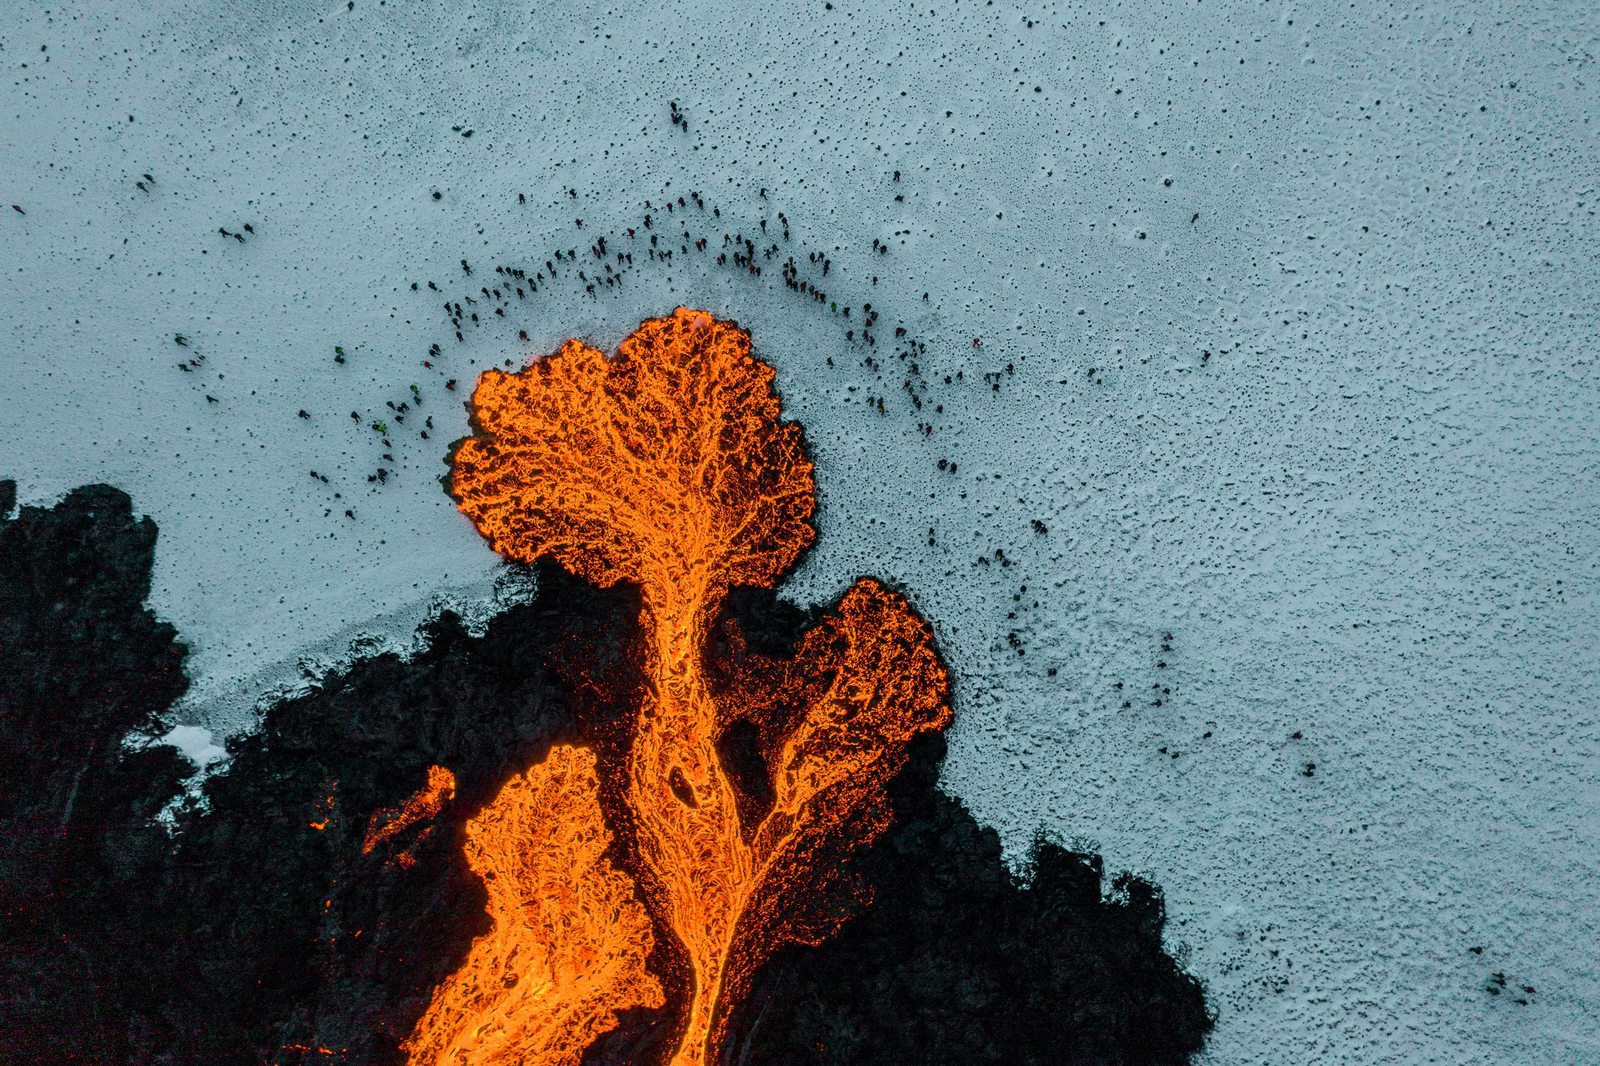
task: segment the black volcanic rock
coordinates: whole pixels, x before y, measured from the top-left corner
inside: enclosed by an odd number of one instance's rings
[[[13,519],[14,482],[0,483],[0,635],[0,1062],[121,1062],[126,1035],[119,1007],[133,992],[142,962],[146,870],[163,868],[169,852],[165,835],[150,819],[178,789],[187,765],[174,748],[129,749],[123,739],[155,731],[159,717],[188,686],[182,667],[186,651],[173,630],[144,608],[157,531],[151,520],[133,518],[127,494],[105,485],[76,489],[53,508],[23,507]]]
[[[257,731],[229,741],[230,766],[206,782],[203,803],[181,803],[188,762],[171,746],[130,747],[123,740],[149,734],[187,685],[174,632],[144,608],[156,531],[149,519],[133,519],[125,493],[97,485],[75,491],[53,509],[29,508],[0,525],[0,954],[0,1063],[299,1063],[306,1048],[333,1047],[343,1063],[392,1062],[437,982],[458,967],[472,938],[487,925],[481,885],[462,859],[457,831],[509,774],[536,761],[559,735],[578,736],[571,677],[583,674],[584,722],[603,725],[605,709],[633,706],[636,597],[625,591],[602,593],[557,569],[544,571],[536,601],[504,611],[475,639],[447,612],[428,626],[426,650],[409,660],[381,654],[323,679],[305,695],[274,705]],[[422,786],[432,764],[448,765],[457,778],[456,798],[437,819],[367,856],[362,847],[366,825],[378,809],[397,807]],[[155,816],[175,800],[175,833],[155,823]],[[411,865],[386,861],[409,850]]]
[[[614,746],[639,697],[635,592],[597,590],[553,567],[540,569],[537,597],[500,614],[475,638],[448,612],[427,626],[425,649],[408,660],[381,654],[330,674],[267,710],[257,731],[229,741],[230,765],[207,780],[200,803],[183,792],[188,763],[173,748],[124,742],[151,734],[185,686],[183,644],[144,607],[156,530],[118,490],[96,485],[7,519],[10,485],[0,481],[0,1062],[225,1066],[229,1064],[392,1064],[438,982],[456,969],[487,922],[482,886],[461,857],[460,830],[505,781],[563,738]],[[820,947],[787,949],[760,971],[752,997],[734,1013],[726,1064],[1184,1063],[1210,1027],[1199,988],[1162,950],[1160,892],[1124,874],[1103,896],[1098,859],[1041,846],[1026,887],[1005,868],[996,837],[935,786],[943,739],[926,736],[893,789],[898,823],[850,864],[849,881],[870,887],[875,901]],[[634,1010],[587,1052],[586,1063],[649,1066],[672,1040],[672,1011]],[[749,647],[781,655],[813,617],[764,593],[739,593],[729,606]],[[366,853],[362,841],[375,812],[399,806],[423,785],[432,764],[452,770],[458,791],[439,814]],[[736,735],[724,744],[743,779],[760,776],[759,751]],[[155,821],[167,808],[173,831]]]
[[[749,998],[732,1019],[723,1066],[781,1063],[797,1066],[850,1066],[887,1063],[1016,1066],[1156,1065],[1186,1063],[1212,1026],[1198,981],[1182,972],[1162,947],[1164,912],[1159,889],[1126,873],[1114,878],[1109,896],[1103,896],[1101,860],[1041,842],[1033,850],[1031,880],[1025,884],[1009,873],[995,831],[980,826],[959,802],[934,787],[945,744],[941,735],[919,736],[913,761],[893,786],[897,822],[881,839],[851,864],[857,877],[871,889],[872,903],[818,947],[789,947],[763,969]]]
[[[53,508],[24,507],[15,519],[6,519],[16,492],[14,481],[0,484],[0,604],[0,781],[29,782],[28,789],[0,789],[0,817],[15,817],[28,810],[47,823],[71,823],[75,797],[85,775],[115,762],[123,734],[156,728],[159,716],[188,687],[182,666],[186,650],[173,629],[144,609],[157,532],[150,518],[134,519],[126,493],[101,484],[75,489]]]

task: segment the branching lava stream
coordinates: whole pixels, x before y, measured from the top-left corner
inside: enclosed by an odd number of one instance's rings
[[[798,425],[782,422],[771,369],[751,356],[748,333],[707,313],[683,309],[643,323],[612,359],[575,340],[516,374],[487,371],[471,401],[474,432],[453,454],[451,493],[498,553],[523,562],[548,557],[603,588],[627,580],[642,589],[646,691],[631,738],[624,794],[635,827],[639,894],[650,913],[680,944],[688,972],[673,1066],[701,1066],[715,1060],[729,1008],[747,992],[753,971],[784,941],[817,941],[833,927],[806,907],[850,852],[871,842],[890,822],[884,787],[902,765],[912,736],[949,723],[948,681],[928,628],[903,599],[872,579],[857,580],[834,613],[805,635],[793,660],[776,666],[769,694],[799,708],[781,731],[767,723],[761,739],[774,803],[758,823],[744,824],[737,789],[716,754],[719,737],[752,710],[730,695],[714,699],[705,673],[708,639],[728,593],[735,585],[772,587],[813,539],[814,483]],[[582,748],[558,747],[528,776],[561,780],[562,818],[510,818],[503,805],[526,802],[526,789],[507,788],[469,827],[469,859],[489,882],[494,930],[477,940],[460,972],[440,988],[407,1045],[413,1063],[574,1063],[623,1007],[661,1005],[659,983],[641,967],[652,942],[625,876],[595,850],[573,853],[574,840],[609,841],[599,816],[596,760]],[[531,992],[517,966],[545,967]],[[545,850],[569,856],[561,861],[525,857]]]

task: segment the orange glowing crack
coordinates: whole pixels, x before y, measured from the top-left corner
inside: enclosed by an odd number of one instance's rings
[[[462,967],[436,990],[428,1009],[404,1045],[412,1064],[540,1064],[575,1066],[594,1037],[616,1026],[616,1011],[632,1006],[657,1007],[663,1004],[661,985],[645,966],[653,941],[649,917],[635,896],[631,882],[604,855],[612,840],[600,814],[594,754],[583,747],[555,746],[544,761],[506,782],[493,802],[467,823],[465,853],[472,869],[485,881],[493,929],[475,940]]]
[[[325,812],[321,819],[308,822],[309,827],[320,832],[325,830],[333,822],[337,815],[337,793],[338,783],[335,781],[330,784],[328,793],[318,805],[318,809]]]
[[[516,374],[485,372],[472,399],[474,434],[454,454],[451,494],[499,553],[527,563],[548,556],[600,586],[635,581],[643,594],[644,665],[650,685],[639,710],[627,766],[626,801],[635,820],[645,902],[684,949],[690,988],[672,1066],[701,1066],[715,1059],[730,1006],[744,996],[755,968],[786,940],[817,940],[831,929],[808,920],[804,898],[825,884],[847,854],[873,840],[890,821],[883,787],[901,767],[912,736],[949,723],[948,682],[928,628],[903,599],[866,578],[848,590],[838,612],[809,633],[778,684],[803,706],[789,733],[766,744],[775,804],[759,825],[742,824],[738,797],[714,747],[724,728],[753,710],[730,693],[720,707],[707,686],[704,658],[710,629],[733,585],[771,587],[813,539],[814,483],[798,426],[782,422],[771,368],[751,357],[748,333],[705,313],[681,308],[671,316],[644,322],[611,359],[575,340]],[[570,916],[590,936],[623,937],[610,915],[591,909]],[[524,1047],[522,1061],[539,1064],[567,1061]],[[531,834],[519,846],[534,853],[552,844]]]
[[[455,795],[456,779],[450,770],[437,765],[429,768],[426,786],[411,797],[398,809],[382,809],[373,814],[363,839],[363,854],[369,854],[377,847],[389,841],[414,824],[434,818]],[[414,862],[414,848],[420,837],[413,845],[399,852],[392,861],[409,868]],[[432,830],[430,825],[423,832],[423,838]],[[314,828],[323,828],[312,823]]]

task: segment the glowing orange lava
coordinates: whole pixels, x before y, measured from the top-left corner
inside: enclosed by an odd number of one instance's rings
[[[438,990],[406,1045],[412,1064],[543,1064],[576,1066],[592,1038],[616,1025],[615,1011],[632,1006],[658,1007],[664,1002],[660,983],[644,965],[653,943],[650,920],[627,877],[604,856],[612,840],[600,816],[595,758],[587,749],[555,745],[544,761],[507,781],[493,802],[467,823],[465,851],[471,868],[485,880],[493,929],[474,941],[465,964]]]
[[[761,702],[797,707],[782,727],[763,726],[762,744],[775,802],[759,823],[743,823],[739,794],[717,757],[716,742],[734,720],[756,718],[753,694],[712,697],[703,658],[712,626],[732,586],[771,586],[813,540],[814,483],[797,425],[781,422],[772,369],[751,357],[749,334],[704,312],[683,309],[643,323],[612,359],[575,340],[516,374],[487,371],[472,400],[474,434],[453,457],[452,494],[497,552],[524,562],[548,556],[600,586],[635,581],[643,592],[644,668],[650,683],[634,727],[624,794],[635,825],[642,894],[653,915],[677,938],[687,962],[689,991],[672,1066],[701,1066],[714,1060],[730,1008],[746,993],[754,969],[786,940],[817,941],[833,928],[806,906],[849,852],[872,841],[890,822],[884,787],[902,765],[912,736],[949,723],[948,682],[927,626],[903,599],[869,578],[855,583],[832,615],[805,636],[793,661],[777,668]],[[441,987],[411,1042],[413,1063],[574,1062],[623,1005],[659,1006],[661,989],[619,962],[648,955],[652,939],[617,895],[583,894],[545,878],[570,850],[572,832],[603,839],[595,765],[563,750],[564,819],[480,827],[468,850],[495,840],[490,911],[507,915],[511,903],[566,922],[560,933],[590,950],[550,963],[553,986],[606,991],[577,1021],[560,996],[504,996],[485,1006],[490,973],[525,981],[523,968],[557,950],[550,918],[520,936],[527,956],[496,946],[493,966],[474,955],[452,981]]]

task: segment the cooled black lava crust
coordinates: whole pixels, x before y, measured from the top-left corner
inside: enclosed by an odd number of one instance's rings
[[[0,481],[0,1062],[11,1064],[385,1064],[402,1062],[401,1042],[487,922],[481,885],[462,860],[458,833],[507,776],[538,760],[555,740],[613,743],[638,699],[634,593],[597,590],[552,567],[539,570],[538,597],[499,615],[475,638],[448,612],[427,627],[428,648],[409,661],[381,654],[324,677],[307,694],[273,705],[256,731],[229,742],[229,769],[207,780],[201,802],[182,800],[189,764],[171,747],[127,743],[153,733],[188,683],[179,635],[144,607],[158,531],[115,487],[80,487],[53,508],[16,508],[14,483]],[[745,1066],[1187,1063],[1212,1025],[1199,984],[1163,950],[1164,907],[1158,887],[1123,873],[1104,886],[1099,858],[1041,844],[1026,884],[1004,865],[996,836],[936,786],[943,738],[923,736],[895,786],[896,825],[850,863],[847,877],[873,898],[820,947],[790,947],[769,963],[731,1022],[723,1063]],[[362,852],[362,835],[373,812],[405,802],[438,763],[456,773],[457,796],[436,819],[393,842],[416,856],[410,867]],[[633,1012],[588,1051],[586,1063],[649,1066],[667,1044],[675,1015],[666,1010]],[[732,596],[729,608],[753,648],[784,649],[809,616],[763,593]],[[155,819],[164,808],[175,812],[171,832]],[[755,781],[761,766],[729,767]],[[750,757],[733,743],[729,762]]]

